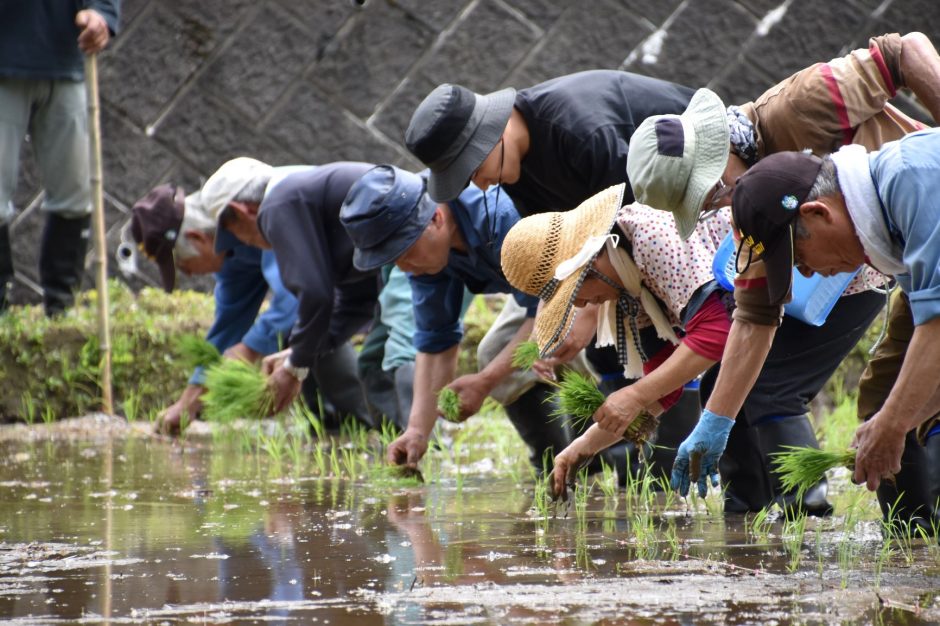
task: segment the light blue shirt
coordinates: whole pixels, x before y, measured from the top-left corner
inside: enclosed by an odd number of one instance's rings
[[[932,129],[911,134],[897,141],[885,144],[881,150],[870,154],[869,159],[871,173],[882,204],[882,209],[891,235],[903,248],[902,261],[908,272],[895,276],[900,286],[909,297],[915,325],[920,325],[940,316],[940,130]]]

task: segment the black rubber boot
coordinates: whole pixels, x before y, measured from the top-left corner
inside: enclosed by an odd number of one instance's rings
[[[337,413],[344,418],[350,416],[371,429],[374,425],[367,407],[362,386],[357,374],[356,351],[348,341],[334,350],[320,355],[310,374],[315,377],[321,393],[334,406]]]
[[[45,313],[49,317],[62,313],[74,304],[75,293],[80,287],[90,234],[90,216],[74,218],[66,218],[54,213],[48,216],[43,233],[39,261],[40,284],[43,289],[43,298]]]
[[[0,314],[7,308],[9,294],[12,284],[14,273],[12,258],[12,250],[9,231],[9,224],[3,224],[0,228]]]
[[[915,432],[911,431],[907,434],[901,460],[901,471],[895,476],[893,481],[882,481],[876,492],[883,517],[887,521],[892,511],[895,520],[918,525],[930,534],[935,533],[940,524],[940,517],[937,510],[937,499],[940,486],[937,482],[940,459],[940,437],[935,436],[928,439],[926,448],[917,443]]]
[[[540,476],[543,469],[543,458],[545,458],[545,471],[552,470],[554,457],[570,443],[571,437],[566,420],[553,417],[555,402],[551,398],[553,389],[545,384],[537,384],[511,404],[504,407],[508,417],[519,434],[530,450],[530,461]]]
[[[788,515],[803,513],[811,516],[824,517],[832,514],[833,508],[827,499],[828,481],[824,478],[805,492],[798,502],[794,492],[784,493],[780,485],[779,478],[775,473],[769,471],[772,455],[783,450],[784,446],[801,446],[819,448],[811,422],[806,415],[793,415],[767,420],[752,426],[756,433],[765,465],[768,469],[771,490],[775,501],[784,511]]]
[[[730,434],[726,448],[719,461],[719,469],[724,489],[724,513],[752,513],[757,512],[773,504],[769,483],[759,445],[756,429],[749,427],[743,418],[739,418],[735,422]]]

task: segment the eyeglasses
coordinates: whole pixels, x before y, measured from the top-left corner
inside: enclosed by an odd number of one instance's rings
[[[725,200],[732,194],[734,187],[726,184],[721,177],[716,183],[708,200],[705,204],[699,216],[698,221],[701,222],[712,217],[725,206]]]

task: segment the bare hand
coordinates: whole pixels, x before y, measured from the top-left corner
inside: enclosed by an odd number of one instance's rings
[[[457,393],[460,399],[460,421],[463,421],[478,413],[490,389],[482,380],[478,374],[468,374],[455,379],[448,387]]]
[[[283,362],[291,353],[291,349],[287,349],[267,356],[262,360],[261,371],[267,376],[271,376],[274,371],[280,368]]]
[[[557,364],[568,362],[576,356],[589,344],[596,332],[598,307],[594,305],[588,305],[577,309],[575,320],[569,333],[552,355]]]
[[[880,418],[882,414],[878,413],[868,421],[858,427],[851,446],[857,449],[853,481],[857,484],[865,484],[870,491],[876,490],[882,480],[891,478],[901,470],[900,461],[905,443],[905,432],[889,421]]]
[[[223,354],[223,358],[238,359],[250,363],[255,363],[260,359],[262,355],[249,347],[245,344],[240,342],[229,347]]]
[[[396,465],[407,465],[411,467],[416,467],[418,463],[427,451],[428,443],[427,436],[416,430],[408,429],[390,444],[387,450],[387,458],[388,462]]]
[[[202,404],[200,398],[205,389],[198,385],[189,385],[183,392],[178,400],[173,404],[166,408],[158,418],[154,426],[155,433],[176,437],[181,434],[201,409]]]
[[[575,483],[577,472],[595,456],[582,451],[576,440],[569,445],[554,458],[554,467],[549,478],[549,486],[553,500],[560,499],[565,502],[568,498],[567,487]]]
[[[108,42],[110,37],[109,27],[103,16],[96,11],[91,9],[86,9],[76,13],[75,24],[80,30],[78,41],[79,48],[86,54],[91,54],[96,53],[104,49]]]
[[[633,393],[628,386],[611,394],[594,414],[593,418],[600,428],[615,435],[622,436],[628,427],[645,408],[635,401]]]
[[[294,400],[300,392],[301,388],[301,382],[292,374],[280,366],[268,377],[268,385],[271,389],[274,397],[273,410],[275,414],[279,413],[287,408]]]

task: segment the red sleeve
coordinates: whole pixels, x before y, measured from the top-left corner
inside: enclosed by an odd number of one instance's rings
[[[714,361],[720,361],[731,326],[731,320],[727,310],[721,301],[718,293],[712,293],[693,316],[686,325],[686,334],[681,340],[687,347],[697,354]]]
[[[656,369],[672,355],[675,350],[676,346],[668,342],[659,351],[643,363],[643,368],[644,374],[649,374]],[[665,411],[677,403],[681,396],[683,389],[680,387],[658,399],[659,402]]]

